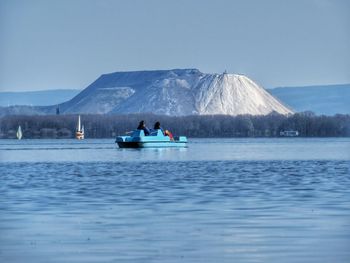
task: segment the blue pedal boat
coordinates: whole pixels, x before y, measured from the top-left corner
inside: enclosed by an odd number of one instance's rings
[[[116,137],[116,142],[120,148],[149,148],[172,147],[187,147],[187,138],[184,136],[175,137],[172,141],[169,136],[165,136],[161,130],[152,130],[150,134],[146,137],[143,130],[134,130],[130,136],[120,136]]]

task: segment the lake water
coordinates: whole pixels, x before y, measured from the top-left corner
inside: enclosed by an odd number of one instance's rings
[[[324,139],[287,138],[283,139],[191,139],[187,149],[118,149],[113,139],[95,140],[0,140],[0,262],[333,262],[350,262],[350,138]]]

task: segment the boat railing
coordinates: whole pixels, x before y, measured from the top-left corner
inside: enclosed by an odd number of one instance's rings
[[[142,130],[134,130],[131,136],[132,137],[141,137],[145,136],[144,131]]]

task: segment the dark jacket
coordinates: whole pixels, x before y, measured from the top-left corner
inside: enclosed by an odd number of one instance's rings
[[[143,130],[146,136],[150,134],[150,130],[145,126],[144,121],[141,121],[139,124],[138,128],[136,129],[141,130]]]

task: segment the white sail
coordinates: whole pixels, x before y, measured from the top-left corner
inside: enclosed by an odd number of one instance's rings
[[[18,140],[19,138],[19,141],[22,137],[22,131],[21,126],[19,126],[16,134]]]
[[[84,134],[84,126],[83,124],[81,130],[82,134]]]
[[[81,123],[80,114],[78,118],[77,131],[81,131]]]

